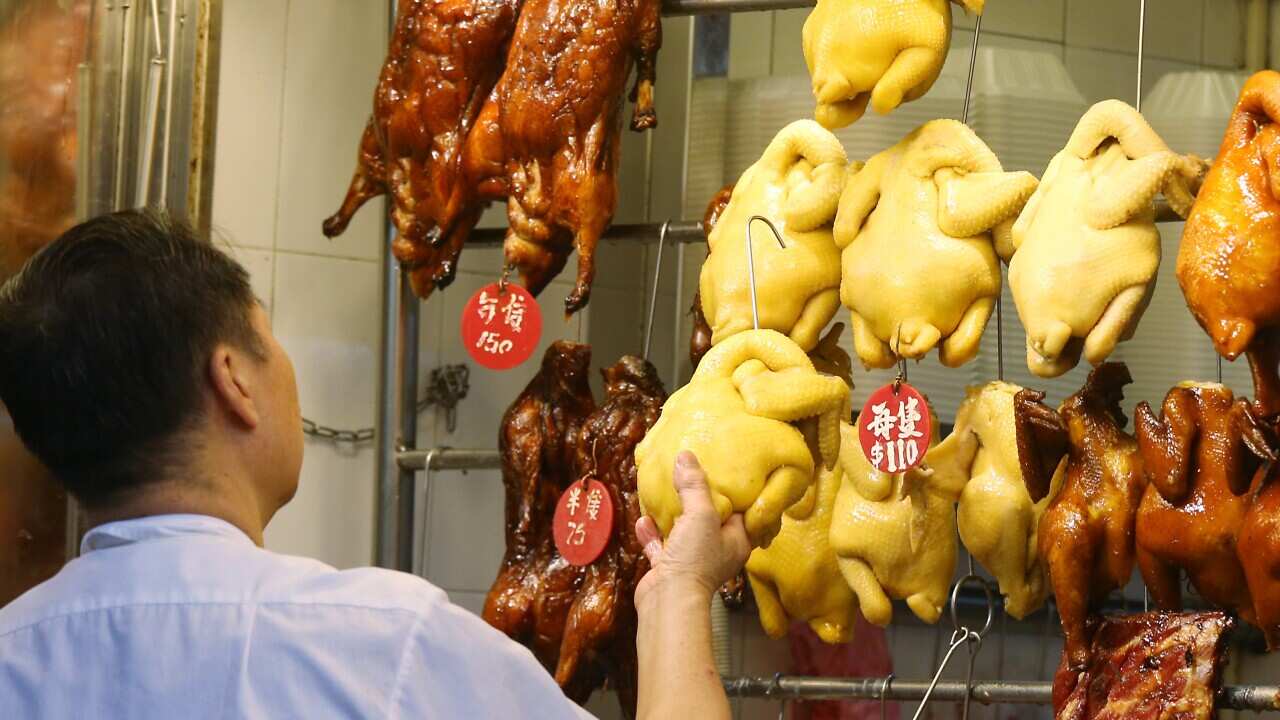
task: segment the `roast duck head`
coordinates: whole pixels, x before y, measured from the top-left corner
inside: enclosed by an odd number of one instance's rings
[[[935,120],[921,126],[892,147],[875,155],[848,180],[839,204],[833,237],[842,251],[841,300],[851,311],[854,345],[861,362],[868,368],[891,368],[899,358],[920,359],[937,346],[941,363],[953,368],[975,358],[984,329],[1001,289],[998,250],[1008,247],[1011,224],[1036,187],[1036,179],[1027,172],[1004,172],[995,155],[969,127],[954,120]]]
[[[1185,218],[1205,169],[1203,160],[1173,153],[1136,110],[1117,99],[1098,103],[1083,115],[1065,147],[1051,161],[1039,185],[1012,228],[1013,252],[1008,279],[1021,320],[1027,331],[1027,366],[1039,377],[1057,377],[1074,367],[1082,354],[1094,366],[1106,360],[1119,342],[1131,337],[1151,295],[1162,252],[1152,200],[1162,192],[1175,212]]]
[[[781,236],[776,239],[769,224],[758,220],[751,223],[755,286],[760,328],[772,329],[788,336],[805,351],[811,350],[839,307],[840,259],[831,231],[846,172],[846,156],[839,139],[813,121],[801,119],[784,127],[770,143],[759,160],[743,173],[708,236],[709,255],[702,269],[699,289],[702,310],[712,332],[712,345],[753,327],[751,283],[746,246],[749,219],[756,215],[767,219]]]
[[[859,119],[870,105],[877,113],[887,114],[903,102],[917,99],[928,91],[940,74],[949,48],[952,28],[950,3],[946,0],[820,0],[802,27],[802,47],[817,104],[814,117],[823,125],[833,129],[846,126]],[[974,13],[982,13],[985,0],[953,0]]]
[[[819,374],[802,348],[775,330],[749,330],[733,336],[708,351],[688,384],[670,396],[659,419],[636,449],[640,497],[645,513],[653,517],[665,537],[682,509],[672,480],[676,455],[685,449],[694,453],[705,471],[715,506],[724,521],[733,513],[743,513],[747,532],[753,546],[767,546],[779,531],[783,513],[801,498],[814,480],[817,464],[833,467],[840,447],[839,421],[848,404],[848,387],[840,378]],[[800,425],[814,428],[808,440]]]
[[[1247,352],[1253,370],[1256,400],[1263,415],[1280,413],[1280,384],[1276,330],[1280,322],[1280,175],[1280,124],[1280,73],[1265,69],[1247,80],[1230,120],[1219,153],[1202,186],[1186,224],[1177,260],[1177,277],[1192,314],[1209,335],[1219,353],[1230,361]]]

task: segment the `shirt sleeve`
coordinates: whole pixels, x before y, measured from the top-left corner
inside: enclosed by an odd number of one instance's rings
[[[417,620],[406,643],[391,700],[390,717],[403,719],[462,717],[544,718],[548,720],[586,720],[594,717],[565,697],[553,679],[528,649],[514,642],[471,613],[443,601]]]

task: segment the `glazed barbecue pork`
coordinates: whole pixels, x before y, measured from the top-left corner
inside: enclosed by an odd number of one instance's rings
[[[1177,276],[1190,310],[1211,338],[1218,353],[1231,361],[1245,352],[1253,369],[1256,399],[1264,416],[1280,413],[1280,376],[1276,375],[1280,354],[1280,199],[1276,195],[1275,174],[1280,151],[1280,73],[1268,70],[1253,75],[1246,83],[1227,128],[1219,156],[1210,169],[1186,223],[1177,261]]]
[[[1066,462],[1056,471],[1063,474],[1060,490],[1041,518],[1038,541],[1040,557],[1045,562],[1062,621],[1066,660],[1074,670],[1083,668],[1088,660],[1088,634],[1085,628],[1087,617],[1109,593],[1127,583],[1133,571],[1135,517],[1146,482],[1136,439],[1124,431],[1125,419],[1120,406],[1123,386],[1132,381],[1124,364],[1109,362],[1095,368],[1081,390],[1065,400],[1057,414],[1026,393],[1015,398],[1018,422],[1025,430],[1019,444],[1020,460],[1033,502],[1041,499],[1049,486],[1043,481],[1047,468],[1056,466],[1065,446]]]
[[[1137,560],[1152,601],[1162,610],[1181,610],[1180,570],[1185,570],[1188,579],[1204,599],[1253,623],[1255,615],[1242,564],[1237,555],[1237,538],[1254,491],[1265,472],[1263,462],[1275,459],[1276,450],[1262,422],[1254,416],[1250,403],[1221,384],[1184,383],[1170,390],[1164,402],[1163,418],[1157,418],[1145,401],[1136,410],[1137,437],[1149,483],[1138,512],[1136,524]]]
[[[497,577],[487,597],[482,617],[491,625],[532,649],[548,668],[555,668],[569,609],[583,580],[583,572],[560,558],[552,536],[552,520],[559,495],[576,479],[574,470],[581,427],[595,409],[588,378],[590,347],[559,340],[548,348],[539,371],[502,418],[499,441],[506,495],[506,551]]]
[[[468,141],[466,164],[470,178],[484,194],[507,193],[509,229],[505,242],[506,262],[520,270],[525,286],[536,295],[561,271],[574,249],[579,255],[576,285],[566,299],[566,312],[572,314],[587,304],[594,275],[594,253],[597,242],[610,223],[617,201],[617,175],[623,103],[627,79],[635,65],[636,80],[630,96],[636,102],[630,127],[638,131],[656,126],[653,98],[656,56],[661,41],[660,0],[620,0],[604,3],[581,0],[524,0],[504,73],[482,111],[477,130]]]
[[[1083,672],[1071,666],[1066,655],[1054,679],[1053,696],[1056,720],[1208,720],[1214,716],[1214,696],[1217,691],[1226,650],[1226,635],[1234,622],[1222,612],[1190,614],[1148,613],[1091,620],[1092,642]]]
[[[520,8],[520,0],[400,0],[397,23],[375,93],[373,113],[360,140],[356,170],[341,208],[322,225],[325,235],[332,238],[343,233],[355,212],[370,199],[389,193],[392,219],[399,235],[393,246],[397,259],[411,270],[412,283],[418,295],[425,298],[437,287],[443,288],[452,281],[463,245],[484,207],[472,183],[465,181],[461,161],[465,141],[500,75]]]
[[[625,356],[611,367],[603,370],[606,397],[603,405],[584,422],[576,456],[579,477],[592,475],[609,489],[614,509],[613,536],[600,557],[588,568],[567,617],[555,678],[562,687],[577,691],[583,684],[576,679],[581,673],[594,680],[602,669],[628,718],[635,718],[637,678],[635,589],[649,566],[633,530],[640,515],[634,449],[658,418],[667,395],[653,365],[639,357]]]

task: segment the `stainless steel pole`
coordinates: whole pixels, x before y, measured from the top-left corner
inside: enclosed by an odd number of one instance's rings
[[[399,330],[397,339],[400,361],[398,365],[399,435],[397,442],[397,452],[405,452],[415,449],[417,444],[419,342],[421,302],[412,288],[409,271],[403,269],[400,273]],[[398,473],[392,511],[387,516],[394,519],[396,546],[394,568],[407,572],[412,571],[416,472],[402,468]]]

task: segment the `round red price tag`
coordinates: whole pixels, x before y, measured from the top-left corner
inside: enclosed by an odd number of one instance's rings
[[[576,482],[563,493],[557,505],[553,521],[553,536],[558,551],[568,562],[576,566],[589,565],[599,557],[608,543],[613,527],[614,516],[612,500],[607,488],[597,480],[590,479],[585,482]]]
[[[464,306],[460,325],[462,342],[473,359],[482,366],[494,370],[507,370],[518,366],[530,357],[538,345],[542,329],[542,316],[537,302],[527,290],[514,284],[508,284],[501,290],[498,283],[493,283],[478,290]]]
[[[877,390],[869,397],[858,418],[859,439],[864,454],[873,467],[883,472],[898,473],[912,469],[922,462],[930,444],[932,429],[932,421],[926,400],[920,392],[906,383],[892,383]]]

